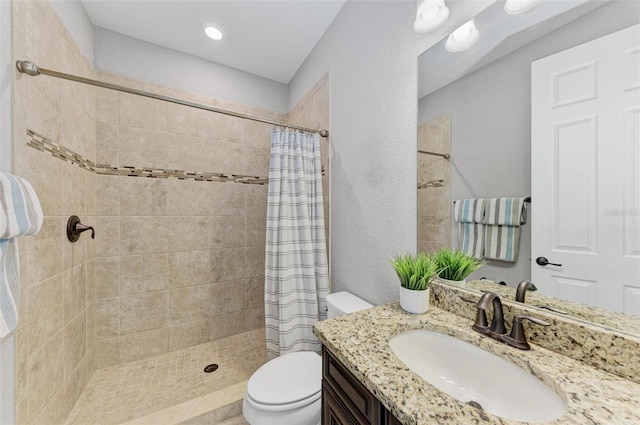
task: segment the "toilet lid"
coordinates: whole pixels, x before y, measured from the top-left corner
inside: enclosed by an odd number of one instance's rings
[[[284,355],[267,362],[256,371],[250,379],[247,385],[247,392],[252,399],[263,404],[289,404],[309,397],[321,391],[322,369],[322,361],[321,356],[314,352],[297,352]]]

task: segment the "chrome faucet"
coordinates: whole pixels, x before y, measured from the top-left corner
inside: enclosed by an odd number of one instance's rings
[[[527,291],[536,291],[537,287],[529,280],[524,279],[517,286],[515,301],[525,303],[525,296]]]

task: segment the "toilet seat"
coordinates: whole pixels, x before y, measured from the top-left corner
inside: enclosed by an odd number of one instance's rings
[[[246,398],[248,403],[261,410],[270,411],[281,411],[293,409],[313,403],[321,397],[322,359],[316,352],[297,352],[284,355],[274,359],[261,366],[252,376],[247,385]]]

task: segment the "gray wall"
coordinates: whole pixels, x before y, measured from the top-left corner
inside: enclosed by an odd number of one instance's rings
[[[452,199],[501,197],[506,196],[529,196],[531,192],[531,171],[530,166],[531,62],[640,22],[640,1],[614,1],[551,33],[443,88],[419,100],[419,124],[447,113],[452,116]],[[518,263],[493,262],[474,273],[473,277],[485,277],[513,285],[531,275],[531,228],[528,222],[523,228]],[[456,247],[456,227],[452,223],[452,238]],[[529,209],[529,217],[536,204],[534,199]]]
[[[173,50],[110,31],[100,27],[95,27],[94,65],[97,71],[111,73],[172,88],[184,90],[234,102],[278,113],[288,113],[287,94],[287,85]]]
[[[325,72],[330,71],[331,93],[331,156],[330,160],[331,190],[331,267],[332,291],[346,290],[374,304],[398,300],[398,281],[387,259],[399,253],[416,251],[417,221],[416,165],[417,161],[417,56],[487,5],[486,1],[451,5],[451,15],[445,26],[434,33],[421,35],[414,32],[412,25],[415,15],[415,2],[382,1],[378,2],[352,2],[348,1],[309,56],[290,84],[290,105],[295,103]]]

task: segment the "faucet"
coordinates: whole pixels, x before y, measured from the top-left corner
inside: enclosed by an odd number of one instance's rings
[[[504,320],[503,306],[498,294],[493,292],[485,292],[478,301],[476,305],[477,310],[476,315],[476,319],[472,328],[478,332],[495,338],[499,335],[503,335],[507,333]],[[491,326],[488,326],[486,312],[490,305],[493,305],[493,314]]]
[[[529,280],[524,279],[517,286],[515,301],[523,303],[525,303],[525,299],[526,291],[536,291],[537,287]]]

